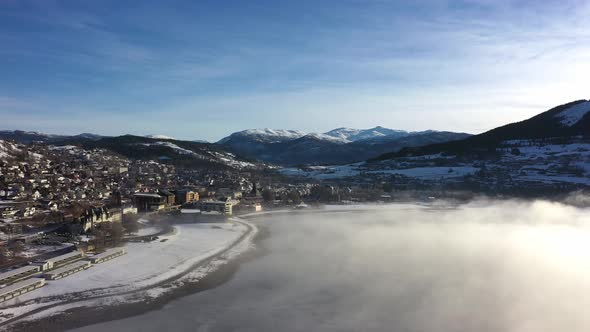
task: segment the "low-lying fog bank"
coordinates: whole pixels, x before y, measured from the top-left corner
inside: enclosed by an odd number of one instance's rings
[[[269,254],[243,266],[232,281],[218,288],[189,296],[172,303],[162,310],[123,320],[87,327],[83,331],[121,330],[152,331],[170,330],[185,331],[385,331],[511,331],[526,332],[555,331],[590,331],[590,317],[586,313],[590,300],[590,234],[590,211],[548,202],[533,203],[478,201],[453,209],[432,209],[411,205],[395,205],[370,211],[358,211],[266,216],[256,222],[268,226],[271,236],[259,244],[269,249]]]

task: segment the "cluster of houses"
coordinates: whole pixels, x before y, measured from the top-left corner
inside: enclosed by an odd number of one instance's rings
[[[216,200],[212,199],[200,200],[200,194],[196,191],[185,189],[172,191],[160,190],[153,192],[141,192],[133,194],[133,202],[138,211],[143,212],[152,212],[161,211],[184,207],[197,207],[199,213],[214,213],[227,216],[233,214],[233,206],[240,202],[227,197],[225,200]],[[189,210],[194,213],[194,208]]]

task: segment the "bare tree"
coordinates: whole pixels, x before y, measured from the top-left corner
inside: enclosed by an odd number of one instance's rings
[[[9,243],[8,247],[12,255],[12,257],[17,257],[24,249],[24,245],[22,242],[18,241],[14,241],[10,243]]]
[[[139,230],[139,226],[137,222],[139,218],[137,215],[133,214],[124,214],[123,217],[122,225],[125,230],[126,233],[129,234],[137,232]]]

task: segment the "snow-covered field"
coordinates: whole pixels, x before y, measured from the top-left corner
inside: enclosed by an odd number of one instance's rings
[[[248,229],[244,224],[233,222],[227,223],[176,225],[174,233],[151,243],[130,243],[126,246],[127,254],[101,264],[94,265],[89,269],[55,281],[48,281],[46,286],[1,304],[0,311],[5,315],[20,315],[49,304],[63,304],[35,318],[61,311],[73,307],[90,305],[86,303],[68,303],[69,301],[94,296],[108,296],[107,298],[91,300],[95,306],[99,303],[139,301],[146,297],[155,297],[172,290],[182,282],[198,280],[225,261],[249,248],[254,232],[250,232],[248,238],[210,263],[193,270],[194,266],[226,250]],[[184,274],[184,279],[175,280],[176,284],[162,283],[166,280]],[[140,295],[132,292],[133,296],[125,293],[141,290]],[[0,322],[7,318],[3,317]]]
[[[281,174],[295,176],[305,176],[317,179],[331,179],[356,176],[362,173],[371,174],[397,174],[420,179],[436,179],[458,177],[477,172],[479,168],[469,166],[449,167],[419,167],[403,169],[390,169],[370,170],[362,168],[362,164],[358,164],[335,166],[324,166],[310,167],[306,170],[295,168],[285,168],[280,170]]]
[[[65,244],[55,245],[25,245],[23,252],[20,254],[24,257],[32,257],[49,252],[55,251],[69,247],[73,245],[74,244],[64,243]]]
[[[405,169],[386,170],[372,171],[366,172],[373,174],[397,174],[415,178],[424,179],[438,179],[445,178],[460,177],[477,172],[479,168],[468,166],[461,166],[457,167],[420,167]]]
[[[158,233],[161,229],[158,227],[149,226],[147,227],[143,227],[139,229],[135,234],[134,232],[134,236],[146,236]]]
[[[359,167],[362,163],[358,163],[354,164],[347,165],[327,166],[311,166],[305,169],[295,168],[283,168],[278,171],[284,175],[291,176],[302,176],[309,177],[317,179],[332,179],[345,177],[349,177],[359,175],[361,170]]]

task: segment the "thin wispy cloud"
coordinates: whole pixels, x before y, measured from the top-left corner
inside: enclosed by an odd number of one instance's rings
[[[118,2],[29,1],[0,3],[0,68],[5,74],[0,79],[0,87],[6,97],[47,107],[58,118],[74,109],[95,121],[116,114],[126,124],[109,128],[112,132],[139,131],[147,125],[136,118],[139,113],[149,114],[150,120],[172,126],[176,137],[218,139],[233,130],[251,127],[291,127],[303,130],[325,130],[341,126],[385,126],[403,129],[438,129],[477,132],[508,122],[521,120],[558,104],[585,97],[586,78],[579,73],[590,72],[590,24],[586,19],[590,6],[582,1],[419,1],[403,3],[395,1],[352,1],[340,1],[283,3],[271,1],[255,1],[241,4],[220,2],[208,3],[181,1],[171,4],[144,2],[122,4]],[[28,122],[23,120],[19,128],[43,130],[43,121]],[[63,132],[78,132],[81,128],[63,125]],[[4,105],[0,110],[1,115],[14,109]],[[189,114],[194,120],[182,119]],[[359,112],[370,115],[359,118]]]

